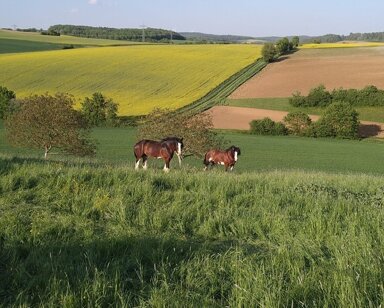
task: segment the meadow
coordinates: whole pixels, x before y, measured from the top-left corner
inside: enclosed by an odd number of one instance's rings
[[[78,49],[8,54],[0,54],[0,64],[2,71],[0,78],[0,84],[16,92],[19,98],[32,94],[45,93],[67,92],[73,95],[79,102],[94,92],[101,92],[119,104],[119,114],[124,115],[139,115],[148,113],[155,107],[179,108],[196,101],[240,70],[254,62],[260,57],[261,46],[251,45],[152,45],[148,46],[110,47],[84,48]]]
[[[70,307],[87,306],[148,307],[181,306],[194,307],[198,306],[323,307],[378,307],[384,303],[384,232],[382,226],[384,218],[384,180],[382,176],[334,174],[296,171],[272,171],[244,174],[182,170],[164,174],[159,170],[134,172],[130,166],[117,166],[65,159],[45,162],[40,159],[27,159],[0,155],[0,299],[3,306],[59,306]]]

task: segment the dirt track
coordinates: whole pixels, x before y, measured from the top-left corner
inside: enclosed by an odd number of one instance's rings
[[[332,49],[300,50],[293,54],[281,58],[279,62],[271,63],[261,72],[244,84],[231,94],[230,98],[236,99],[245,98],[282,97],[290,97],[295,91],[299,91],[303,94],[307,94],[310,89],[323,83],[327,89],[332,89],[341,87],[346,88],[362,88],[368,85],[375,85],[380,88],[384,88],[384,47],[372,47],[370,48],[350,48]]]
[[[271,110],[239,107],[221,106],[216,106],[207,111],[212,115],[214,128],[221,129],[226,129],[249,130],[249,123],[253,120],[268,117],[275,121],[282,121],[284,117],[288,114],[288,112]],[[366,137],[371,136],[375,136],[380,138],[384,138],[384,123],[362,121],[359,132],[361,136]],[[315,115],[310,115],[311,119],[314,121],[318,120],[319,116]]]

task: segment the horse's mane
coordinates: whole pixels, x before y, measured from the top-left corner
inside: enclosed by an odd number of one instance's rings
[[[173,141],[181,142],[181,139],[177,137],[173,136],[171,137],[166,137],[160,140],[160,142]]]

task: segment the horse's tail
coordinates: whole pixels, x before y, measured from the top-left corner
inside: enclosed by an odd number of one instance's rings
[[[144,152],[144,142],[143,140],[139,142],[137,142],[134,146],[134,154],[136,159],[141,158],[143,156]]]
[[[207,152],[204,157],[204,162],[203,160],[204,165],[208,166],[210,162],[209,161],[209,155],[210,157],[209,153],[211,152]]]

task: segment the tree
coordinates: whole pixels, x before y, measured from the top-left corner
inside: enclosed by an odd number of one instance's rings
[[[43,95],[34,95],[18,101],[19,106],[15,111],[6,118],[5,125],[7,138],[12,145],[24,147],[29,147],[44,150],[44,156],[46,159],[52,148],[57,148],[62,150],[63,152],[81,156],[88,155],[93,155],[95,152],[95,146],[89,138],[89,133],[88,126],[81,113],[73,109],[74,101],[69,95],[59,93],[53,96],[47,94]]]
[[[285,125],[292,134],[301,136],[306,135],[306,132],[311,125],[312,122],[309,116],[303,112],[299,111],[295,111],[297,112],[291,112],[287,114],[284,118],[284,121]]]
[[[9,109],[11,100],[16,98],[16,96],[14,92],[10,90],[9,90],[5,87],[0,86],[0,119],[4,119]]]
[[[287,135],[288,131],[284,124],[280,122],[275,122],[266,116],[264,119],[258,120],[252,120],[250,123],[250,132],[251,134],[262,135]]]
[[[104,97],[101,93],[97,92],[92,94],[92,98],[86,97],[82,104],[81,111],[86,119],[90,125],[95,126],[107,125],[114,126],[118,123],[118,119],[117,115],[118,109],[118,104],[114,103],[112,99]]]
[[[263,59],[268,63],[273,61],[276,57],[277,56],[277,52],[276,48],[273,43],[265,43],[263,47],[261,52],[262,54]]]
[[[335,102],[326,108],[325,112],[320,119],[316,123],[316,135],[319,137],[336,137],[348,139],[354,139],[358,137],[358,130],[359,126],[358,113],[354,110],[350,104],[343,102]]]
[[[284,54],[290,51],[291,47],[289,46],[291,46],[289,41],[287,37],[283,38],[278,41],[277,40],[276,47],[279,54]]]
[[[300,38],[298,36],[294,36],[293,38],[292,36],[291,42],[293,47],[295,48],[299,46]]]
[[[189,153],[196,156],[201,157],[211,148],[222,148],[227,145],[227,142],[211,129],[213,128],[212,119],[209,113],[201,113],[196,115],[192,115],[187,113],[181,113],[173,112],[168,109],[161,109],[157,108],[147,115],[143,121],[138,127],[138,139],[146,139],[159,140],[168,136],[176,136],[184,139],[184,152]]]

